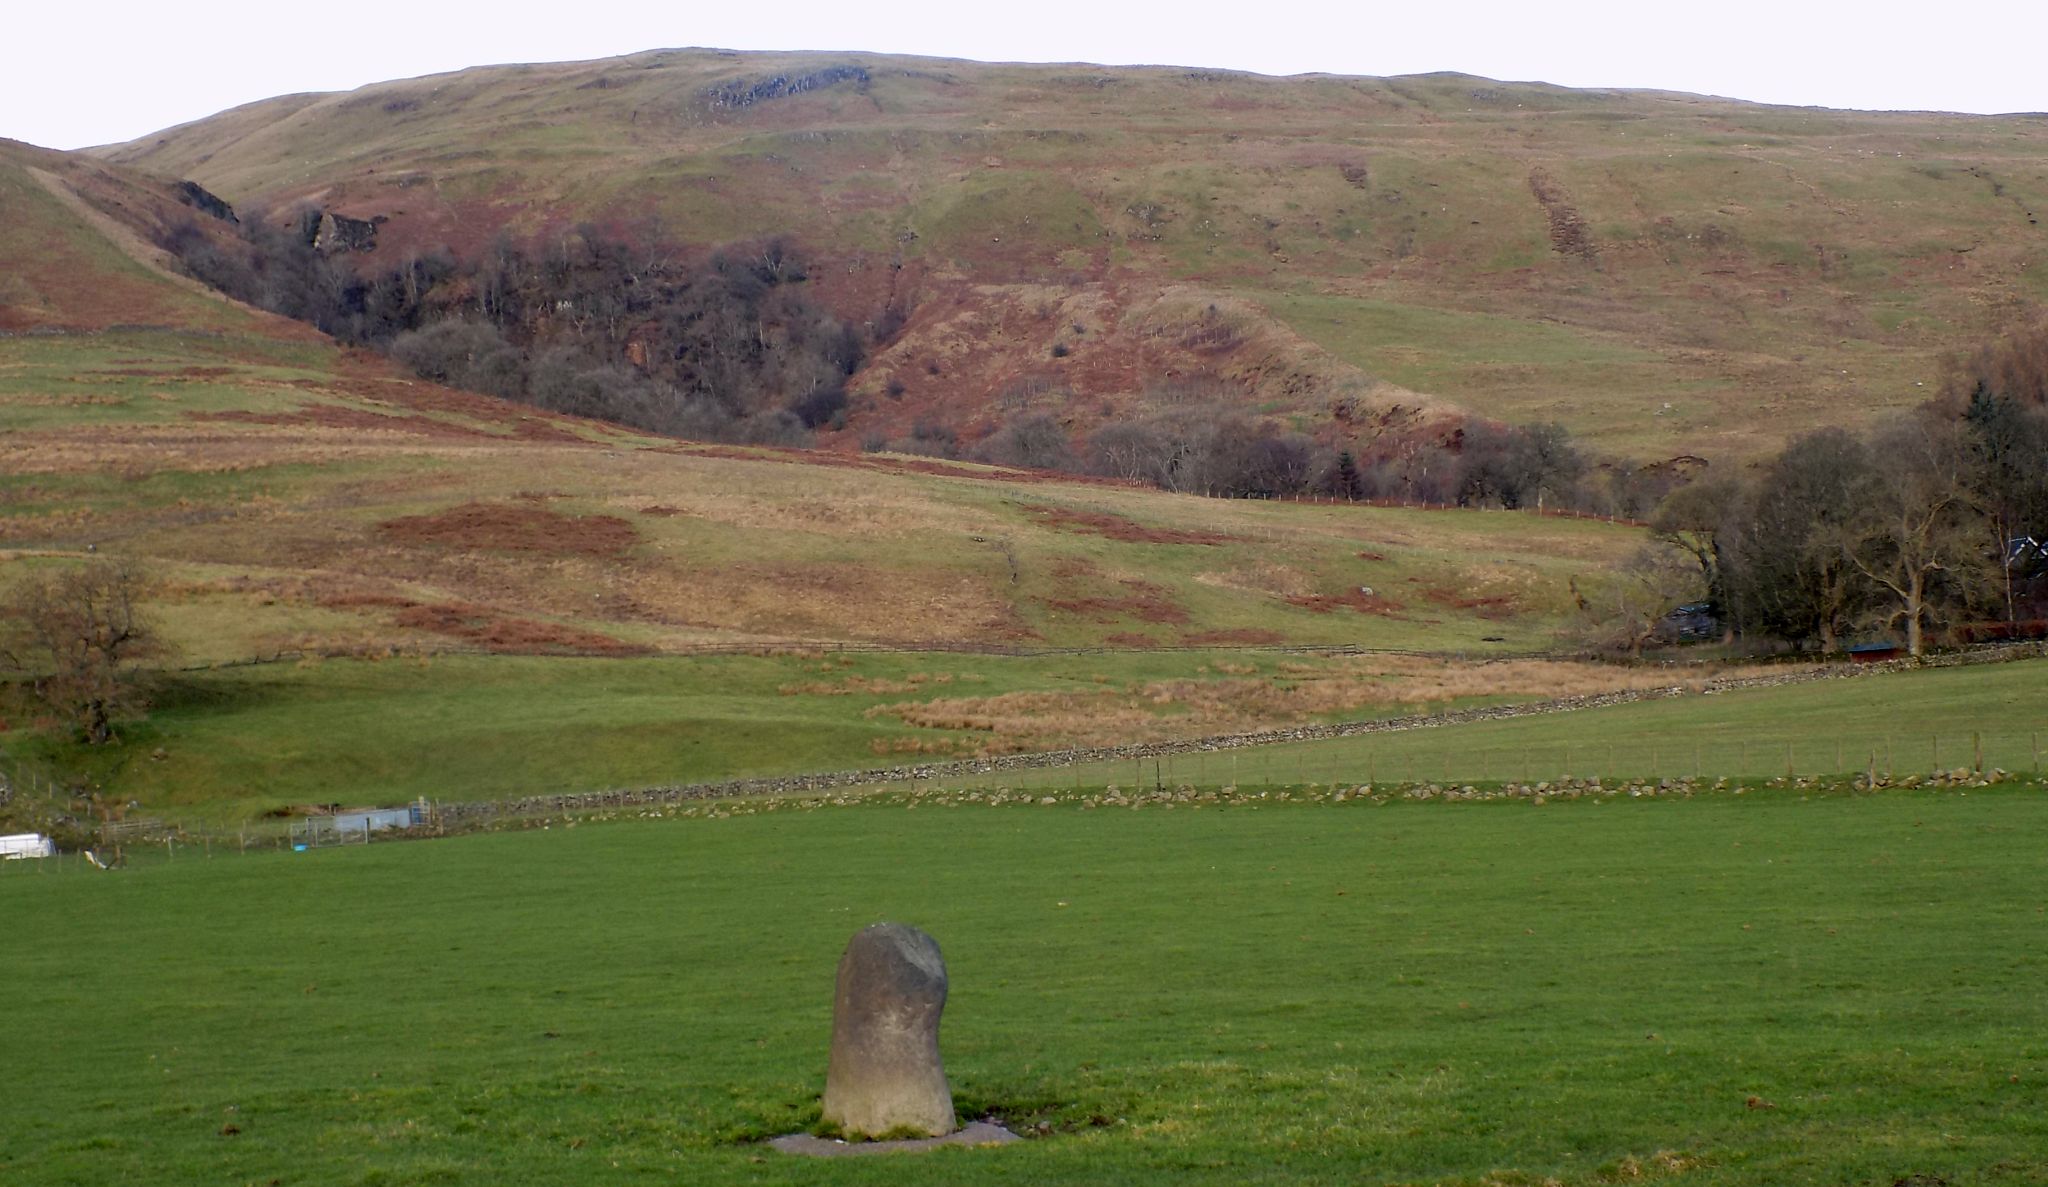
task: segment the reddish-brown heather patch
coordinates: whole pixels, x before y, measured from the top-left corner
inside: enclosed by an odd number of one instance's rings
[[[433,514],[392,519],[378,525],[383,538],[400,544],[602,557],[616,557],[628,551],[638,540],[638,533],[628,520],[608,515],[570,516],[536,505],[500,505],[471,503]]]
[[[590,444],[587,439],[550,420],[522,416],[513,424],[513,433],[518,439],[535,442]]]
[[[1023,509],[1049,527],[1079,534],[1091,534],[1122,542],[1207,545],[1217,545],[1237,541],[1238,537],[1215,532],[1150,527],[1114,514],[1084,511],[1047,505],[1023,505]]]
[[[397,594],[379,591],[356,589],[319,594],[315,599],[318,605],[332,609],[347,609],[377,607],[386,608],[411,609],[420,605],[416,600]]]
[[[1432,602],[1454,609],[1473,612],[1476,617],[1488,620],[1504,620],[1514,617],[1518,609],[1513,597],[1501,595],[1487,596],[1472,596],[1461,591],[1442,588],[1431,588],[1424,591],[1424,596]]]
[[[493,651],[511,653],[559,653],[614,656],[644,654],[648,649],[601,634],[568,626],[503,615],[490,608],[469,603],[457,602],[414,606],[401,610],[393,619],[398,626],[432,632],[472,642]]]
[[[1340,608],[1348,608],[1360,613],[1393,617],[1404,608],[1402,603],[1370,594],[1355,588],[1340,595],[1297,595],[1285,599],[1291,604],[1319,613],[1328,613]]]
[[[1258,628],[1236,628],[1204,631],[1184,634],[1182,638],[1183,645],[1194,646],[1259,646],[1283,643],[1286,637],[1282,632]]]
[[[1161,646],[1163,642],[1150,636],[1131,632],[1118,632],[1106,635],[1103,640],[1108,646],[1141,649],[1153,649]]]
[[[1123,597],[1092,596],[1043,599],[1044,604],[1052,609],[1088,618],[1093,621],[1106,622],[1121,617],[1130,617],[1149,622],[1173,624],[1183,624],[1189,621],[1189,613],[1173,600],[1168,588],[1140,580],[1126,580],[1118,583],[1131,592]]]

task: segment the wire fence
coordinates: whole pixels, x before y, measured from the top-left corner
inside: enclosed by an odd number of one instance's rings
[[[691,784],[532,795],[497,800],[415,804],[404,821],[346,830],[307,823],[268,819],[228,824],[136,818],[100,822],[66,839],[67,855],[110,864],[213,857],[218,854],[441,834],[521,819],[720,799],[896,788],[1045,789],[1414,784],[1501,784],[1561,780],[1862,780],[1869,785],[1892,786],[2002,772],[2040,777],[2048,741],[2048,706],[2020,705],[2006,718],[1977,727],[1910,730],[1893,723],[1825,731],[1767,720],[1738,725],[1685,716],[1661,729],[1596,733],[1568,711],[1664,697],[1663,689],[1464,710],[1430,716],[1326,724],[1235,735],[873,769]],[[45,774],[0,766],[0,785],[13,795],[44,795],[54,808],[66,793]],[[1726,683],[1728,688],[1868,676],[1879,667],[1808,670]],[[2043,653],[2041,643],[1950,655],[1943,663],[1974,663]]]

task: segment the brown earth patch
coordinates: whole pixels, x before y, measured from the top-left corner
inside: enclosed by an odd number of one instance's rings
[[[518,506],[471,503],[434,514],[390,519],[377,526],[381,537],[399,544],[617,558],[638,542],[638,533],[629,521],[611,515],[568,516],[537,505]]]
[[[458,602],[415,606],[401,610],[393,619],[397,626],[428,631],[468,641],[495,652],[623,656],[645,654],[649,649],[594,632],[572,627],[503,615],[489,607]]]
[[[1150,527],[1111,513],[1092,512],[1047,505],[1022,505],[1023,510],[1039,519],[1041,523],[1056,530],[1095,535],[1122,542],[1209,545],[1218,545],[1237,541],[1240,537],[1214,532]]]

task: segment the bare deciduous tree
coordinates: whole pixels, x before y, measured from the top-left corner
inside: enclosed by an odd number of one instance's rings
[[[136,604],[144,583],[137,569],[124,561],[98,559],[81,566],[31,578],[19,585],[0,609],[0,659],[25,678],[32,694],[52,711],[72,723],[86,742],[99,745],[110,740],[115,715],[141,706],[136,662],[162,652],[154,631]]]
[[[1844,552],[1852,510],[1866,504],[1876,479],[1866,445],[1844,429],[1823,429],[1795,439],[1766,470],[1716,538],[1722,546],[1724,577],[1742,628],[1797,642],[1815,640],[1823,651],[1833,651],[1867,601],[1868,587]]]
[[[1626,651],[1632,658],[1640,657],[1644,646],[1659,635],[1668,614],[1679,605],[1696,600],[1705,592],[1705,583],[1695,562],[1680,549],[1652,543],[1641,548],[1616,572],[1599,575],[1582,585],[1575,577],[1571,584],[1578,606],[1580,640],[1592,646]]]
[[[1664,498],[1650,518],[1652,538],[1682,552],[1694,561],[1715,614],[1725,622],[1732,621],[1724,567],[1725,543],[1720,537],[1740,498],[1739,484],[1733,478],[1714,475],[1681,486]]]
[[[1886,594],[1876,617],[1888,625],[1902,624],[1909,654],[1922,655],[1924,630],[1932,613],[1938,582],[1965,588],[1978,582],[1995,549],[1988,533],[1989,524],[1974,505],[1967,479],[1967,446],[1961,424],[1922,414],[1891,425],[1877,438],[1875,456],[1882,459],[1881,480],[1865,487],[1862,501],[1846,523],[1842,547],[1851,565]]]

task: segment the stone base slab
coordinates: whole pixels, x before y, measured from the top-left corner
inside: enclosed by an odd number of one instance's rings
[[[816,1157],[853,1156],[905,1152],[918,1152],[948,1146],[976,1147],[1002,1145],[1022,1140],[1017,1135],[999,1125],[988,1122],[975,1122],[944,1136],[910,1140],[851,1142],[808,1134],[791,1134],[772,1139],[768,1144],[776,1150],[789,1154]]]

